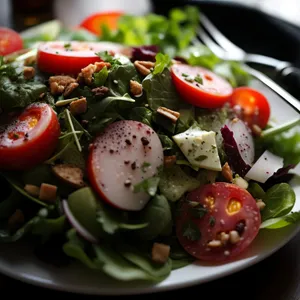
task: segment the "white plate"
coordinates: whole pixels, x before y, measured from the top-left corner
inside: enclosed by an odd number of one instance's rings
[[[272,254],[291,240],[299,231],[300,227],[294,225],[283,229],[272,231],[261,231],[253,244],[244,255],[237,260],[227,264],[213,265],[201,262],[190,265],[184,268],[173,271],[167,279],[157,284],[151,285],[139,282],[121,282],[113,280],[103,275],[88,269],[77,263],[66,268],[59,268],[45,264],[34,257],[29,246],[23,244],[1,245],[0,250],[0,272],[19,280],[36,285],[53,289],[86,294],[111,295],[118,295],[148,293],[158,292],[190,286],[210,281],[239,271],[259,262]],[[252,84],[263,91],[268,97],[272,107],[272,115],[278,123],[290,120],[299,115],[290,106],[263,86],[256,82]],[[299,178],[292,183],[296,193],[297,199],[294,211],[300,210],[300,181]]]

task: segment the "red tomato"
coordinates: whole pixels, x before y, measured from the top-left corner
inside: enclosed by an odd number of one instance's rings
[[[54,111],[48,104],[42,103],[33,103],[26,108],[17,118],[6,127],[4,131],[0,133],[0,169],[5,170],[23,170],[28,169],[46,160],[54,151],[57,145],[60,134],[60,127],[58,119]]]
[[[58,41],[60,42],[46,42],[39,47],[37,57],[37,64],[39,69],[44,72],[52,74],[78,74],[82,68],[101,60],[96,54],[98,52],[107,51],[111,54],[120,53],[127,55],[128,48],[115,43],[105,42],[82,42],[78,41],[68,42]]]
[[[18,33],[11,29],[4,27],[0,27],[0,55],[6,55],[22,49],[23,49],[23,41],[21,37]]]
[[[258,233],[261,222],[260,212],[254,199],[249,192],[233,184],[218,182],[219,183],[209,184],[199,188],[189,193],[186,200],[182,202],[176,224],[176,230],[179,241],[185,250],[195,258],[206,261],[224,261],[229,260],[241,254],[252,242]],[[220,245],[221,233],[230,235],[230,231],[232,235],[239,233],[240,240],[236,243],[229,241]],[[200,217],[204,210],[206,213]],[[215,244],[214,248],[211,244]]]
[[[195,106],[206,108],[217,108],[221,107],[229,100],[233,90],[232,86],[224,79],[212,72],[204,68],[196,66],[191,66],[186,64],[182,64],[174,64],[171,68],[171,75],[175,86],[178,92],[183,99],[187,102]]]
[[[93,14],[84,19],[80,24],[80,27],[82,27],[97,35],[101,35],[101,27],[104,23],[106,25],[112,30],[116,29],[118,24],[117,24],[119,19],[123,14],[123,12],[119,11],[110,11],[106,12],[102,12]]]
[[[255,124],[264,129],[268,123],[270,116],[270,105],[267,99],[263,94],[256,90],[252,88],[248,87],[237,87],[233,92],[231,99],[231,105],[238,114],[243,121],[247,122],[250,127]]]

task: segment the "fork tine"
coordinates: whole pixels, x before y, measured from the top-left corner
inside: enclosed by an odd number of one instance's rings
[[[197,31],[197,37],[199,37],[206,46],[217,56],[222,59],[223,58],[224,58],[225,51],[210,37],[209,36],[203,29],[204,28],[199,27]]]
[[[245,52],[240,48],[238,47],[225,37],[216,27],[203,13],[201,13],[200,18],[200,22],[207,31],[207,32],[213,36],[216,41],[222,48],[228,52],[233,52],[242,54]]]

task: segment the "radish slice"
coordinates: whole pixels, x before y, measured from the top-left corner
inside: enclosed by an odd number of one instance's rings
[[[273,174],[283,167],[284,161],[284,159],[271,153],[270,151],[266,150],[260,157],[248,172],[245,176],[245,178],[250,179],[257,181],[261,183],[265,183]]]
[[[134,193],[134,186],[139,183],[157,174],[158,170],[163,164],[163,148],[159,138],[152,128],[140,122],[128,120],[123,120],[111,124],[96,138],[90,148],[88,167],[89,178],[92,186],[102,199],[106,201],[111,205],[117,208],[125,210],[136,211],[142,210],[150,199],[150,196],[145,192]]]
[[[67,218],[71,224],[80,235],[81,236],[86,240],[92,243],[96,243],[95,244],[99,242],[98,239],[88,232],[76,219],[69,208],[68,202],[66,200],[62,200],[62,204],[64,212]]]
[[[244,122],[238,119],[234,119],[227,122],[226,123],[229,129],[233,132],[233,136],[235,140],[240,154],[245,163],[251,166],[252,166],[255,158],[255,149],[254,140],[250,130]]]

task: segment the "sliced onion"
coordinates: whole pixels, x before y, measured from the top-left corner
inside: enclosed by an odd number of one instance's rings
[[[240,154],[245,163],[251,166],[252,166],[253,163],[255,158],[255,149],[254,140],[252,134],[250,130],[244,122],[238,119],[232,119],[234,120],[227,121],[226,124],[231,131],[233,132],[233,136],[235,140]]]
[[[92,243],[97,243],[100,241],[95,237],[82,226],[77,220],[72,213],[69,207],[67,200],[62,200],[62,204],[64,211],[65,214],[71,224],[80,235],[81,236],[86,240]]]
[[[253,180],[261,183],[265,183],[273,174],[283,167],[284,163],[284,159],[274,154],[267,150],[266,150],[247,173],[245,176],[245,178]]]

